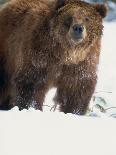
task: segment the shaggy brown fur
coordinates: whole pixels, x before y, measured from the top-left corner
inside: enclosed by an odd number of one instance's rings
[[[42,110],[43,101],[46,93],[51,87],[56,86],[57,88],[57,94],[55,98],[55,102],[60,105],[60,110],[66,113],[85,114],[90,100],[95,88],[97,78],[96,71],[99,58],[101,39],[103,26],[102,25],[102,18],[105,17],[106,9],[104,5],[94,5],[75,0],[57,0],[57,2],[50,5],[44,1],[40,0],[13,0],[2,6],[0,13],[0,109],[9,109],[13,106],[12,103],[18,106],[20,110],[34,106],[34,108]],[[82,25],[79,29],[79,33],[73,26],[76,25]],[[36,101],[36,103],[32,105],[32,101]],[[76,34],[81,33],[79,36]]]

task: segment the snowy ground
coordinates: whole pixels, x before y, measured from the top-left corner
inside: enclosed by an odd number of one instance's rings
[[[85,117],[81,117],[72,115],[67,115],[56,113],[47,113],[49,112],[43,113],[33,111],[35,112],[24,112],[16,113],[18,112],[11,113],[13,112],[5,113],[0,113],[0,155],[116,155],[116,122],[115,118],[100,119],[100,118]]]
[[[115,107],[116,89],[116,40],[115,42],[116,34],[116,23],[105,23],[105,28],[103,40],[99,71],[99,78],[97,88],[95,93],[91,102],[90,110],[87,115],[101,116],[99,117],[82,117],[70,114],[65,114],[61,113],[56,110],[55,112],[50,112],[50,108],[48,106],[44,106],[44,113],[31,109],[28,111],[25,110],[20,112],[18,111],[17,107],[12,110],[8,112],[0,111],[0,155],[116,155],[116,119],[108,116],[116,113],[116,109],[112,108],[108,110],[109,107]],[[55,92],[55,88],[48,93],[44,105],[54,104],[51,99]]]
[[[103,107],[101,108],[108,109],[107,111],[103,111],[109,116],[116,116],[116,80],[116,23],[105,23],[104,26],[105,26],[104,30],[104,34],[102,42],[102,47],[100,61],[98,76],[98,82],[94,96],[96,97],[96,100],[94,101],[94,105],[98,104],[99,105]],[[113,108],[110,108],[111,107]]]

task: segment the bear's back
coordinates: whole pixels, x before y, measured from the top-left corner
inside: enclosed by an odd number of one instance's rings
[[[23,65],[23,59],[29,55],[29,59],[30,59],[30,53],[24,53],[30,50],[31,40],[31,39],[33,36],[33,34],[32,34],[36,27],[42,27],[43,21],[46,15],[47,16],[48,16],[50,9],[48,5],[44,2],[40,0],[39,1],[37,0],[12,0],[1,7],[0,12],[0,55],[3,56],[7,57],[7,62],[8,66],[10,65],[13,70],[12,72],[14,72],[17,67],[19,67],[19,65]],[[29,61],[28,60],[24,60],[27,61]],[[14,67],[15,65],[15,69]]]
[[[5,33],[5,31],[7,31],[7,35],[18,28],[22,29],[21,28],[23,25],[23,28],[31,28],[35,24],[35,20],[37,23],[37,20],[42,21],[44,15],[46,15],[49,11],[49,6],[43,2],[42,1],[34,0],[12,0],[1,7],[0,12],[0,34]]]

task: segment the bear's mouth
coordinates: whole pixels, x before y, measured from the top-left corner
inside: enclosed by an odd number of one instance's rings
[[[83,41],[83,37],[82,36],[80,37],[73,36],[75,37],[71,38],[71,42],[75,44],[76,45],[82,42]]]

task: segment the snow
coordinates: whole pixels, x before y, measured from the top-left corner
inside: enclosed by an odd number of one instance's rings
[[[1,123],[0,132],[0,154],[3,155],[61,155],[72,155],[76,154],[83,155],[115,155],[116,151],[115,147],[116,145],[115,138],[116,124],[115,119],[109,119],[111,118],[104,119],[92,118],[82,117],[70,115],[65,115],[62,113],[57,113],[47,112],[43,113],[34,111],[35,112],[27,112],[23,111],[18,113],[16,112],[12,113],[12,112],[7,113],[7,112],[0,113],[0,119]]]
[[[87,114],[90,116],[80,116],[69,114],[60,113],[57,109],[54,113],[52,108],[53,104],[52,99],[55,93],[56,89],[54,88],[49,91],[46,97],[44,104],[44,112],[37,111],[33,109],[25,110],[19,112],[17,107],[8,112],[2,111],[0,113],[0,155],[63,155],[115,155],[116,153],[116,119],[108,116],[113,113],[111,112],[116,113],[116,109],[114,108],[108,109],[110,107],[115,107],[116,89],[116,73],[115,69],[116,63],[116,45],[115,41],[116,35],[116,23],[105,23],[104,37],[103,37],[101,54],[99,70],[99,76],[98,83],[96,88],[96,92],[93,96],[95,102],[91,101],[90,107],[93,111]],[[98,105],[105,107],[105,111],[107,107],[107,109],[108,113],[104,113],[99,110]],[[91,116],[98,116],[100,117],[89,117]]]
[[[100,91],[113,92],[111,91],[115,92],[116,90],[116,23],[105,23],[104,33],[103,37],[102,46],[101,55],[99,71],[99,81],[97,90],[98,88]]]
[[[102,41],[102,48],[100,57],[100,61],[98,75],[98,82],[95,93],[96,91],[97,93],[93,94],[97,97],[101,97],[102,100],[103,98],[105,102],[106,102],[104,106],[103,103],[98,103],[101,104],[105,108],[111,107],[116,107],[116,40],[115,42],[116,34],[116,23],[114,22],[115,23],[111,22],[113,23],[105,23],[104,26],[104,33]],[[111,114],[115,112],[116,114],[116,109],[114,108],[113,108],[111,113],[111,110],[106,112],[109,116]],[[97,103],[99,102],[95,103],[93,104],[99,104]]]

